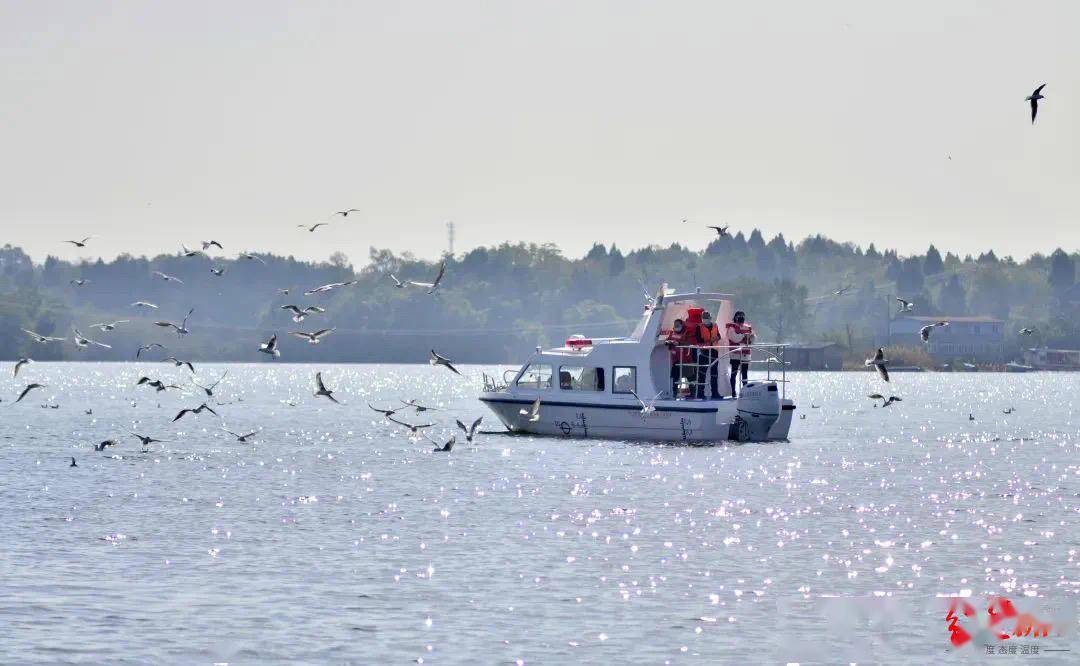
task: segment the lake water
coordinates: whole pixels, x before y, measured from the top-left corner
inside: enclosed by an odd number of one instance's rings
[[[992,593],[1075,611],[1078,594],[1080,376],[1061,374],[895,374],[889,390],[904,401],[882,410],[865,396],[883,388],[870,373],[793,373],[788,390],[798,405],[790,442],[699,447],[483,435],[445,455],[368,409],[412,397],[445,411],[399,414],[408,421],[434,421],[433,438],[448,438],[455,420],[485,416],[483,428],[501,429],[476,398],[481,367],[464,368],[466,380],[431,366],[196,365],[204,384],[229,369],[211,404],[221,418],[206,413],[170,422],[177,411],[206,399],[190,389],[188,372],[165,364],[32,364],[0,379],[0,661],[114,663],[650,663],[877,662],[921,664],[972,659],[984,646],[949,649],[943,594],[967,594],[973,603]],[[1078,648],[1073,618],[1068,635],[1025,641],[1043,647],[1037,663],[1066,663]],[[142,373],[185,385],[187,390],[158,393],[133,384]],[[311,396],[316,368],[344,405]],[[130,430],[164,439],[145,454]],[[30,380],[48,385],[12,406],[17,393]],[[220,428],[259,433],[253,443],[239,443]],[[108,437],[122,442],[102,454],[91,446]]]

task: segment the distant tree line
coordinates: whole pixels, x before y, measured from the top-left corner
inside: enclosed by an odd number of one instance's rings
[[[582,258],[567,258],[554,244],[501,244],[431,261],[372,247],[367,264],[357,271],[340,251],[321,263],[261,253],[255,258],[165,255],[71,262],[52,257],[37,265],[21,249],[8,245],[0,249],[0,358],[132,360],[139,345],[159,341],[177,355],[194,360],[269,361],[256,351],[260,342],[277,332],[285,361],[422,362],[432,347],[460,362],[505,362],[518,360],[536,345],[550,345],[576,332],[594,336],[627,334],[641,315],[646,292],[654,293],[661,281],[681,290],[698,288],[732,294],[766,341],[836,341],[858,351],[883,341],[897,296],[916,303],[915,313],[943,317],[970,314],[991,315],[1008,321],[1009,344],[1018,351],[1017,329],[1028,326],[1038,333],[1022,343],[1080,348],[1080,289],[1076,282],[1076,256],[1060,249],[1019,261],[988,251],[975,257],[941,253],[932,244],[923,255],[901,257],[894,251],[837,242],[818,234],[792,244],[780,234],[767,241],[755,230],[715,239],[702,253],[676,244],[631,250],[596,244]],[[72,327],[113,347],[78,351],[71,343],[37,345],[21,329],[70,338]],[[392,279],[431,281],[443,261],[447,276],[434,296],[414,287],[398,288]],[[288,330],[310,330],[331,326],[338,330],[316,347],[287,336]],[[151,325],[155,319],[179,321],[192,306],[191,334],[179,340],[170,330]],[[302,307],[315,303],[327,309],[298,324],[280,306],[291,303]],[[357,283],[310,297],[302,293],[321,284],[353,280]],[[92,323],[132,320],[107,333],[91,329]],[[158,304],[158,310],[132,307],[137,300]],[[179,278],[183,283],[156,278],[154,270]]]

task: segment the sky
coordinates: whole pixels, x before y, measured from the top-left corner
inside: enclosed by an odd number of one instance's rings
[[[168,253],[213,237],[230,252],[255,249],[320,260],[339,250],[362,266],[372,245],[433,259],[447,248],[446,222],[456,223],[456,252],[507,241],[550,242],[579,257],[596,241],[628,248],[676,242],[699,250],[712,239],[707,223],[799,240],[812,233],[912,254],[927,248],[1015,256],[1080,247],[1080,38],[1080,2],[636,2],[632,1],[526,2],[110,2],[0,1],[0,242],[24,247],[35,259]],[[312,233],[295,226],[327,220],[343,207],[361,210]],[[1047,82],[1036,125],[1024,97]],[[61,242],[96,235],[84,250]]]

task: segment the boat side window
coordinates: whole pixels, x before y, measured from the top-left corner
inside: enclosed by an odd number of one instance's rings
[[[559,372],[561,390],[600,391],[604,391],[604,368],[591,368],[576,366],[561,366]]]
[[[628,394],[637,390],[636,379],[636,367],[630,366],[615,366],[612,370],[612,392],[618,394]]]
[[[542,389],[547,389],[552,387],[552,376],[553,372],[551,364],[537,364],[533,363],[526,367],[515,384],[520,387]]]

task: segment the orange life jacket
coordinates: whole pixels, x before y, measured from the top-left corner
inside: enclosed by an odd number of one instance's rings
[[[700,344],[708,346],[715,345],[719,340],[719,332],[717,326],[714,324],[707,324],[702,323],[698,328]]]

